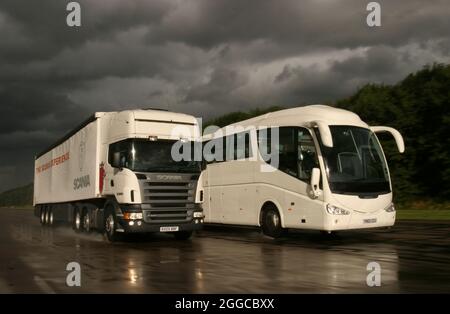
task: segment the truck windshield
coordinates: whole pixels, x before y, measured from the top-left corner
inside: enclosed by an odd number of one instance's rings
[[[176,141],[163,140],[151,141],[144,139],[128,139],[110,145],[109,157],[110,157],[116,152],[120,152],[121,157],[126,168],[136,172],[169,172],[192,173],[197,173],[201,171],[201,162],[197,161],[174,161],[171,154],[172,146]]]
[[[330,126],[333,142],[333,148],[326,147],[321,144],[321,148],[331,192],[341,194],[384,194],[390,192],[390,186],[387,166],[382,151],[381,147],[374,133],[368,129],[351,126]],[[319,131],[316,129],[317,138],[320,139]]]

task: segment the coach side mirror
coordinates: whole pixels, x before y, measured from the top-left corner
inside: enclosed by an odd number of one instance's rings
[[[320,169],[318,168],[313,168],[312,170],[310,184],[312,193],[315,199],[316,198],[320,195],[319,185],[320,181]]]
[[[380,126],[374,126],[369,128],[375,133],[387,132],[391,134],[393,136],[397,146],[398,150],[400,153],[404,153],[405,149],[405,146],[403,138],[400,132],[395,129],[390,127]]]

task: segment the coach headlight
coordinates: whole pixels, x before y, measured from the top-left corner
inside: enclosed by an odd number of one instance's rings
[[[395,209],[394,203],[390,203],[385,209],[386,212],[393,212],[397,211]]]
[[[327,204],[326,209],[329,214],[336,215],[349,215],[350,213],[350,211],[346,210],[336,206],[329,204]]]

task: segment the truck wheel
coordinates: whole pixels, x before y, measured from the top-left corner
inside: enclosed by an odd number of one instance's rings
[[[52,226],[53,226],[54,222],[54,216],[53,211],[50,207],[47,212],[47,220],[46,218],[47,222],[46,221],[47,225]]]
[[[82,228],[86,233],[90,233],[91,229],[90,222],[90,217],[89,212],[86,208],[83,212],[83,216],[82,222],[83,220]]]
[[[174,233],[174,236],[176,240],[187,240],[192,236],[193,232],[191,231],[179,231]]]
[[[278,210],[272,206],[264,210],[262,220],[262,230],[264,234],[271,237],[276,238],[280,237],[283,234],[284,230],[281,225],[281,219]]]
[[[80,233],[82,230],[82,217],[81,212],[77,207],[74,212],[73,226],[73,230],[77,233]]]
[[[45,225],[46,210],[45,207],[43,207],[41,208],[40,217],[40,221],[41,225]]]
[[[118,240],[118,235],[116,229],[116,217],[113,210],[107,210],[105,214],[104,225],[104,231],[108,240],[111,242],[114,242]]]

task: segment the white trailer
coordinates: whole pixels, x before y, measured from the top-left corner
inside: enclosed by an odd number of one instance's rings
[[[184,239],[189,238],[193,230],[199,229],[203,222],[202,210],[198,205],[197,184],[201,170],[201,163],[194,161],[174,161],[171,152],[174,143],[194,143],[199,141],[200,133],[197,121],[193,116],[159,110],[128,110],[119,112],[97,112],[68,134],[35,157],[34,200],[35,212],[43,225],[52,225],[57,222],[70,222],[76,232],[90,232],[93,228],[105,232],[109,240],[114,241],[120,233],[133,232],[173,232],[177,238]]]
[[[322,105],[314,105],[273,112],[228,126],[204,137],[203,142],[208,164],[202,175],[202,184],[205,195],[203,205],[206,223],[260,226],[265,234],[274,237],[280,236],[285,229],[313,229],[328,232],[343,230],[393,226],[396,214],[392,199],[392,187],[386,160],[376,135],[379,131],[392,133],[401,154],[404,150],[404,142],[399,132],[389,127],[369,126],[353,112]]]

